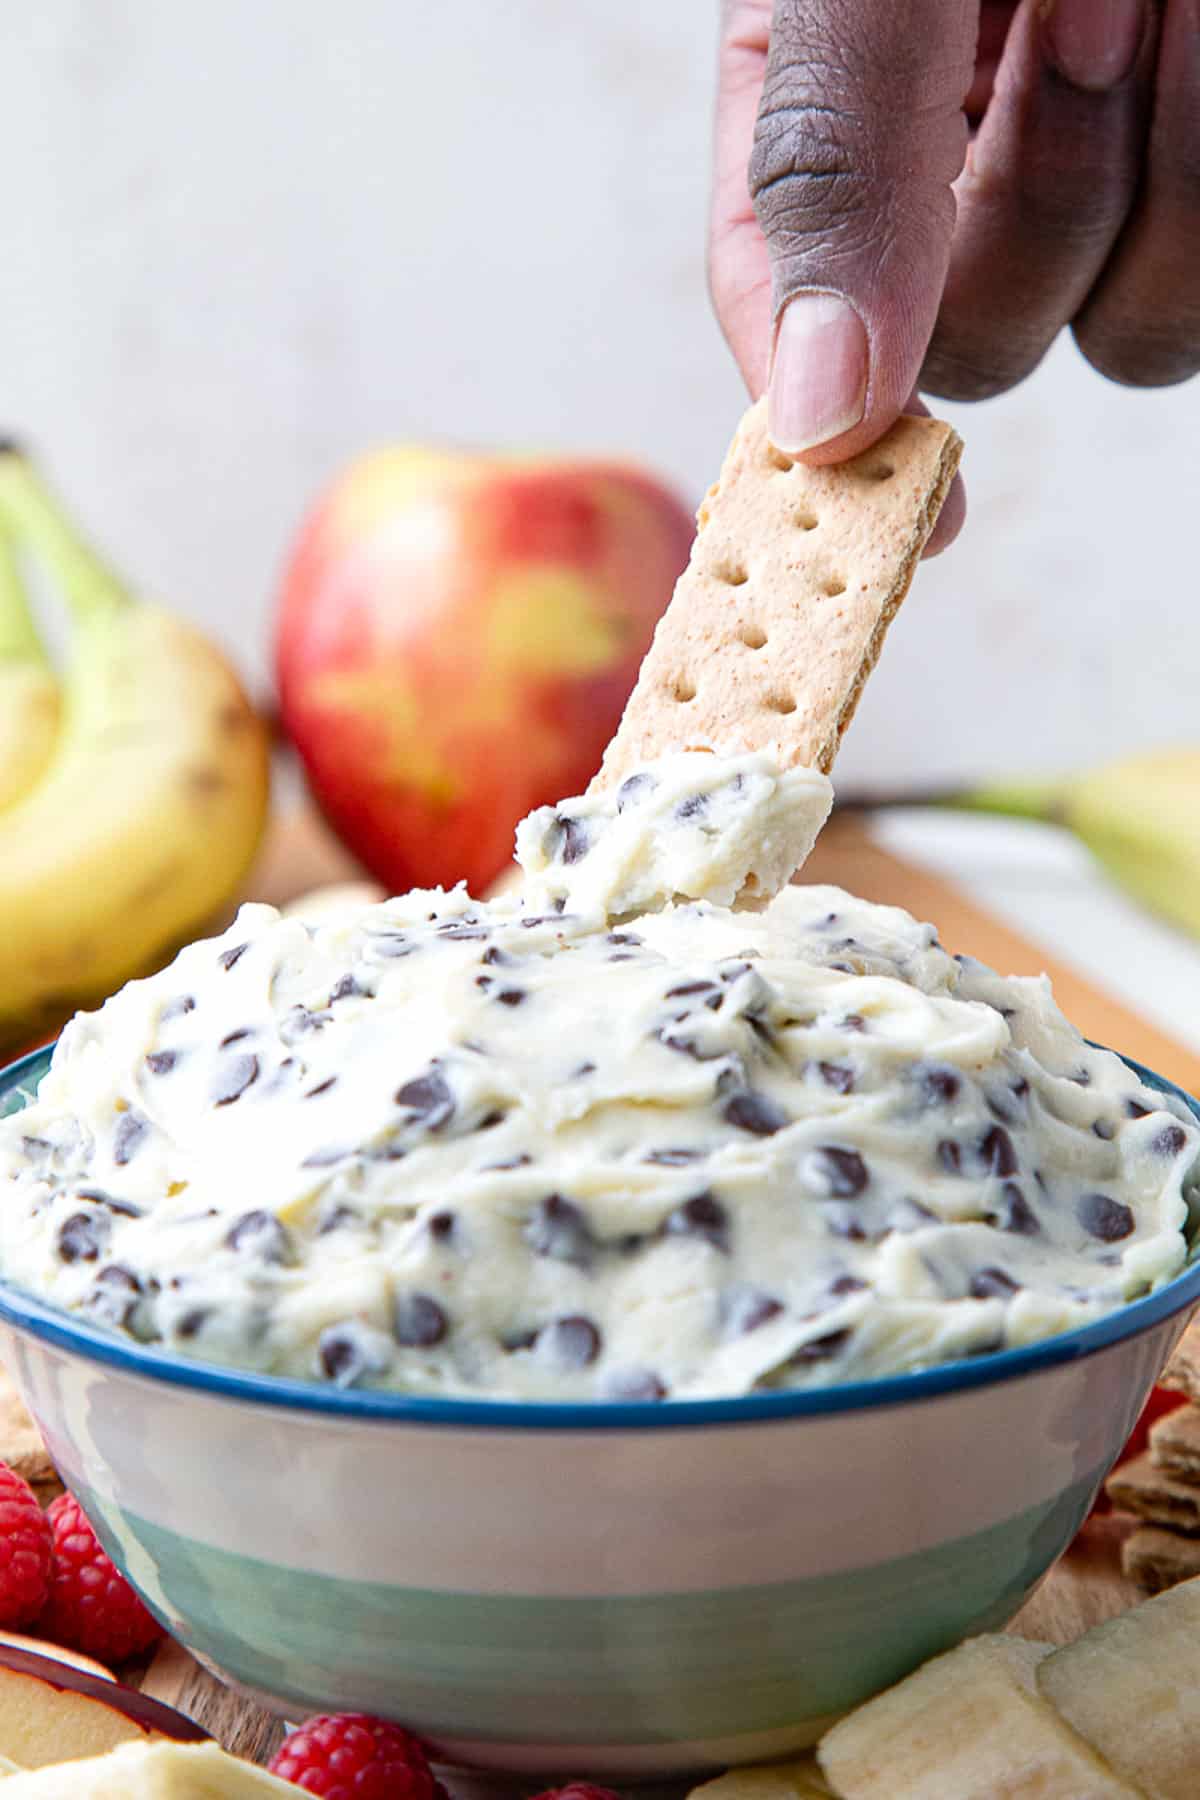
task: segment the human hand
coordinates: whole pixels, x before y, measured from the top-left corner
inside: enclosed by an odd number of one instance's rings
[[[951,398],[976,399],[999,393],[1029,375],[1064,324],[1094,367],[1117,381],[1148,386],[1181,381],[1200,368],[1200,0],[887,0],[775,0],[734,0],[724,6],[709,276],[718,317],[753,395],[768,389],[772,437],[813,464],[843,460],[876,440],[914,399],[917,386]],[[963,513],[961,489],[944,511],[935,547],[953,537]]]

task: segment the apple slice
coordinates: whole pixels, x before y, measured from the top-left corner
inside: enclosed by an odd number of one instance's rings
[[[97,1676],[52,1657],[14,1647],[0,1647],[0,1753],[25,1769],[101,1754],[124,1742],[156,1737],[205,1742],[207,1734],[183,1715],[110,1679],[107,1675]]]
[[[262,1769],[229,1755],[214,1743],[185,1747],[160,1741],[124,1745],[103,1756],[70,1763],[68,1787],[61,1765],[46,1766],[7,1778],[4,1800],[62,1800],[69,1791],[70,1800],[271,1800],[297,1800],[299,1789]]]
[[[1037,1667],[1052,1647],[1000,1634],[974,1638],[928,1663],[833,1726],[817,1746],[820,1764],[835,1792],[845,1800],[1029,1800],[1145,1800],[1141,1790],[1119,1778],[1037,1692]]]
[[[99,1663],[77,1651],[50,1641],[0,1630],[0,1653],[7,1649],[17,1649],[72,1666],[99,1679],[115,1683],[116,1678],[111,1671]]]

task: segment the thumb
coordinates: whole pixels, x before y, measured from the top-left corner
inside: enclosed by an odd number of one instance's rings
[[[815,462],[837,461],[863,450],[891,425],[914,388],[941,301],[954,222],[953,182],[962,169],[968,139],[963,103],[973,77],[980,0],[776,0],[749,175],[751,195],[771,260],[775,339],[769,386],[770,434],[781,449]]]

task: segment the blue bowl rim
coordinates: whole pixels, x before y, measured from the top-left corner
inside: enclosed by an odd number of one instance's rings
[[[1025,1347],[939,1364],[931,1369],[814,1389],[774,1390],[732,1398],[638,1402],[532,1402],[425,1397],[389,1392],[345,1390],[201,1362],[122,1340],[0,1280],[0,1323],[61,1350],[78,1354],[123,1373],[253,1405],[367,1422],[510,1431],[676,1430],[723,1424],[758,1424],[904,1405],[1005,1382],[1080,1360],[1148,1331],[1200,1302],[1200,1254],[1160,1288],[1092,1322]],[[1200,1120],[1200,1102],[1172,1082],[1124,1055],[1121,1059],[1146,1087],[1178,1096]],[[34,1066],[50,1057],[49,1045],[0,1070],[0,1098],[33,1076]]]

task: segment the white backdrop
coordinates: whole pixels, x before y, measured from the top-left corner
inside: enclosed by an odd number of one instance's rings
[[[208,0],[203,9],[141,0],[5,0],[0,152],[6,187],[0,305],[1,428],[25,434],[114,555],[140,582],[220,632],[256,681],[264,678],[272,591],[283,550],[311,494],[357,449],[404,434],[633,452],[671,476],[693,502],[714,473],[744,395],[707,307],[702,246],[716,7],[693,0],[624,7],[609,0],[338,0]],[[958,548],[921,574],[839,765],[854,780],[1075,764],[1130,745],[1194,736],[1199,663],[1200,385],[1143,395],[1102,384],[1064,342],[1024,388],[983,408],[948,408],[965,437],[973,516]]]

